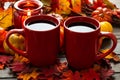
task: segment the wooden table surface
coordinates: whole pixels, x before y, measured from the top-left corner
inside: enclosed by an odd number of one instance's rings
[[[114,34],[116,35],[118,43],[117,42],[117,46],[114,51],[114,52],[118,54],[120,58],[120,26],[118,27],[114,27]],[[120,63],[117,64],[111,63],[113,70],[115,70],[115,74],[113,75],[115,78],[115,80],[120,80]]]

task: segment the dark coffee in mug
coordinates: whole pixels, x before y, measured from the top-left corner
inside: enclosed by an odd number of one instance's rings
[[[81,22],[77,22],[73,23],[69,25],[68,26],[71,31],[80,32],[91,32],[95,30],[97,28],[95,26],[89,23]]]
[[[26,25],[28,29],[34,30],[37,31],[44,31],[54,29],[56,25],[52,22],[45,20],[40,20],[36,21],[29,23]]]

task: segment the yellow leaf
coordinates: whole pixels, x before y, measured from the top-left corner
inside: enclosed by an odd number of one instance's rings
[[[40,73],[36,71],[36,67],[31,73],[23,73],[22,75],[22,73],[18,75],[17,79],[18,78],[19,79],[26,80],[30,80],[30,78],[32,78],[36,80],[36,79],[39,74]]]
[[[59,8],[56,8],[56,13],[61,14],[70,14],[71,13],[70,4],[68,0],[59,0]]]
[[[111,53],[104,58],[110,59],[114,59],[113,58],[115,54],[113,52]],[[104,53],[108,51],[110,49],[105,49],[100,52],[103,52]]]
[[[12,20],[13,16],[12,18],[13,15],[11,14],[13,13],[12,10],[13,10],[11,6],[10,8],[9,8],[6,10],[0,11],[1,12],[0,15],[0,26],[5,29],[9,28],[8,27],[13,25]],[[1,10],[1,9],[0,8],[0,10]]]
[[[108,59],[112,59],[117,62],[120,62],[120,57],[115,53],[113,52],[111,53],[104,58]],[[103,53],[107,52],[109,49],[104,49],[106,50],[102,50]]]
[[[15,55],[14,61],[25,62],[25,63],[29,63],[29,60],[26,58],[17,54],[16,52]]]
[[[77,13],[80,13],[81,11],[81,0],[71,0],[72,8],[73,11]]]
[[[33,79],[37,79],[36,78],[39,74],[40,73],[36,71],[36,69],[34,69],[34,70],[30,75]]]

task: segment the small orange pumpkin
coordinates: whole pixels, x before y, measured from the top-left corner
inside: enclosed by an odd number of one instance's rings
[[[112,16],[111,18],[112,14],[112,10],[108,8],[105,8],[99,7],[94,11],[92,13],[92,17],[96,19],[101,22],[104,21],[106,21],[111,22],[112,20]]]

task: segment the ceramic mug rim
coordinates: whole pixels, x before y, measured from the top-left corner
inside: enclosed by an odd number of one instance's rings
[[[15,9],[23,12],[27,12],[27,10],[22,9],[18,6],[24,3],[26,3],[28,2],[26,1],[21,0],[16,2],[15,1],[14,7]],[[39,6],[35,9],[30,10],[32,11],[35,11],[42,8],[43,7],[43,3],[41,1],[35,0],[29,0],[34,2],[31,3],[34,3],[38,5]],[[22,2],[23,2],[23,3],[19,3]]]
[[[64,21],[64,27],[65,27],[65,29],[66,29],[72,32],[75,32],[75,33],[81,33],[82,34],[83,33],[84,34],[84,33],[93,33],[100,30],[100,24],[99,24],[99,21],[91,17],[86,17],[86,16],[73,16],[73,17],[70,17],[66,19],[66,20]],[[77,31],[73,31],[68,28],[68,25],[72,23],[75,23],[75,22],[85,22],[85,23],[88,23],[91,24],[95,26],[95,30],[94,31],[90,31],[90,32],[77,32]],[[87,20],[87,21],[84,21]],[[89,21],[89,22],[88,21]]]
[[[26,28],[27,30],[39,32],[44,32],[53,30],[59,27],[60,25],[60,20],[59,20],[56,18],[55,17],[43,14],[39,15],[37,15],[31,16],[25,20],[24,20],[23,24],[23,28]],[[29,29],[27,24],[32,22],[33,21],[37,21],[38,20],[44,20],[49,21],[55,24],[55,27],[51,29],[47,30],[40,31],[34,30]],[[45,19],[45,17],[46,17],[46,18]]]

